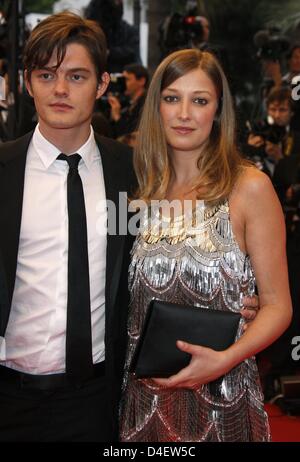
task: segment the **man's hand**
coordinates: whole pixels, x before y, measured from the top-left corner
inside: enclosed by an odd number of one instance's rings
[[[248,137],[247,143],[251,146],[256,147],[260,147],[264,145],[264,140],[261,136],[253,134],[250,133]]]
[[[278,162],[282,157],[283,159],[283,155],[281,143],[279,144],[275,144],[269,141],[266,141],[265,147],[265,151],[268,155],[270,157],[276,162]]]
[[[244,297],[243,300],[244,309],[239,313],[242,315],[246,322],[245,322],[243,330],[245,331],[247,328],[250,322],[254,320],[259,309],[259,299],[257,295],[253,295],[252,297]]]
[[[120,119],[121,115],[121,104],[118,98],[117,97],[112,95],[113,94],[108,94],[108,101],[110,105],[111,109],[111,119],[116,122]]]

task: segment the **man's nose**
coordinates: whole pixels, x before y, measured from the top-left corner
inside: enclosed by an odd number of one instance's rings
[[[277,111],[275,111],[274,116],[275,121],[276,120],[280,119],[282,114],[281,113],[279,110]]]
[[[68,83],[66,79],[62,76],[57,78],[55,84],[55,93],[62,95],[68,94]]]
[[[278,117],[280,114],[281,113],[277,110],[272,110],[270,113],[271,117],[275,120],[276,119],[278,119]]]

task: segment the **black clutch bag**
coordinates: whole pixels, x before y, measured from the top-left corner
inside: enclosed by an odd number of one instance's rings
[[[142,332],[133,357],[130,370],[135,373],[137,378],[162,377],[168,377],[178,372],[189,364],[191,355],[178,349],[176,345],[176,340],[182,340],[186,342],[211,348],[218,351],[224,350],[234,343],[241,315],[236,313],[206,309],[196,307],[165,302],[157,300],[152,300],[149,306]]]

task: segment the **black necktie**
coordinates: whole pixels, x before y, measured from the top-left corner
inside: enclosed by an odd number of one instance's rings
[[[91,337],[91,317],[89,271],[86,215],[82,182],[78,170],[78,165],[82,156],[78,154],[71,155],[59,154],[58,159],[65,160],[69,166],[69,170],[67,180],[67,191],[68,213],[69,228],[68,265],[68,291],[67,314],[66,343],[66,373],[68,378],[73,383],[80,383],[93,376],[92,340]]]

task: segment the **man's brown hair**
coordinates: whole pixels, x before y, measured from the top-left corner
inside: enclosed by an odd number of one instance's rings
[[[96,70],[98,80],[101,81],[101,76],[105,70],[107,53],[106,39],[102,30],[98,24],[93,21],[84,19],[74,13],[68,12],[62,12],[48,17],[37,25],[33,30],[25,46],[23,61],[24,68],[27,72],[28,81],[30,81],[32,70],[43,68],[49,61],[54,51],[57,53],[57,62],[56,69],[60,66],[65,56],[67,46],[72,43],[80,44],[85,47],[91,58]]]
[[[291,91],[289,88],[285,87],[275,86],[270,91],[267,97],[266,105],[269,107],[269,105],[275,102],[278,103],[283,103],[287,100],[290,106],[292,110],[293,108],[293,101],[291,95]]]

